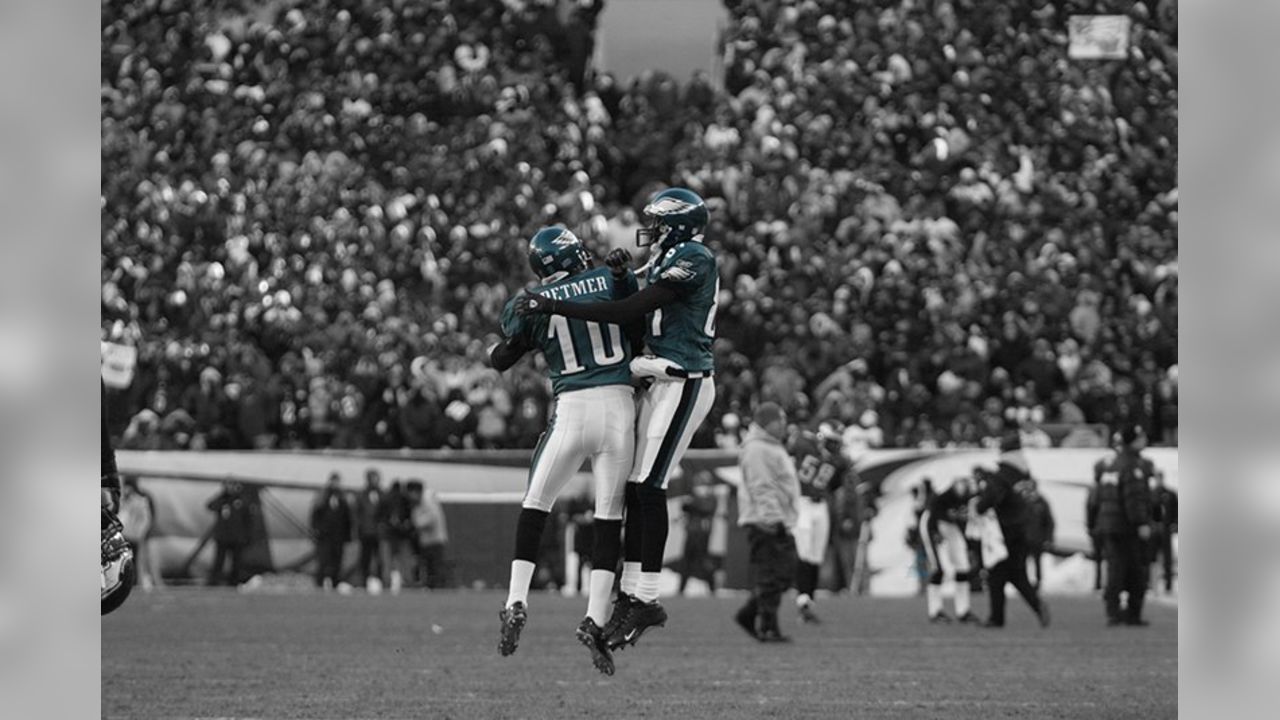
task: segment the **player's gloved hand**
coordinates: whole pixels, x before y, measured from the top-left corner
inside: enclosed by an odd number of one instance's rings
[[[1140,525],[1137,529],[1137,534],[1141,540],[1146,541],[1150,539],[1151,535],[1151,530],[1150,525]]]
[[[774,532],[775,536],[779,538],[783,538],[787,537],[788,533],[787,529],[784,523],[779,522],[775,523]]]
[[[607,255],[604,262],[609,268],[612,274],[616,277],[620,277],[625,274],[632,259],[631,253],[626,248],[616,248]]]
[[[547,315],[554,314],[557,303],[555,299],[531,293],[522,292],[516,297],[513,308],[518,315],[525,316],[543,314]]]

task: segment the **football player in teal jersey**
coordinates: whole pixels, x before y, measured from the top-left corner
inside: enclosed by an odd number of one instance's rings
[[[530,350],[540,351],[546,360],[555,399],[554,409],[535,451],[519,519],[507,601],[500,614],[501,624],[499,650],[505,656],[515,652],[527,615],[528,593],[545,524],[555,499],[589,456],[595,481],[595,538],[587,613],[575,635],[591,652],[596,669],[611,676],[615,667],[603,632],[620,552],[624,489],[633,461],[635,405],[629,365],[632,358],[631,345],[619,324],[551,316],[519,316],[514,310],[514,300],[505,306],[501,321],[503,340],[490,351],[491,365],[504,372]],[[637,280],[620,256],[609,259],[610,267],[594,268],[583,243],[570,231],[559,226],[540,229],[529,243],[529,262],[542,283],[531,291],[541,296],[592,303],[626,297],[637,290]]]
[[[626,527],[622,587],[605,631],[612,649],[635,643],[647,628],[663,625],[668,615],[656,599],[668,528],[666,489],[671,469],[677,466],[694,433],[714,403],[712,343],[714,339],[719,287],[716,257],[702,240],[710,216],[703,198],[685,188],[671,188],[657,193],[643,210],[645,226],[637,230],[637,245],[654,248],[645,273],[646,288],[622,300],[599,303],[576,302],[543,294],[520,294],[516,299],[515,312],[533,317],[547,315],[601,322],[627,323],[643,319],[646,354],[631,361],[632,374],[654,381],[639,402],[635,460],[626,489]],[[611,257],[617,261],[626,251],[615,250]]]

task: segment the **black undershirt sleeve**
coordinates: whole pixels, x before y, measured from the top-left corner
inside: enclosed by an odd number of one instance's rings
[[[505,339],[493,348],[490,354],[491,365],[500,372],[507,370],[515,364],[529,349],[521,337]]]
[[[609,302],[593,303],[558,302],[553,305],[554,313],[572,318],[623,325],[642,320],[649,313],[677,299],[680,295],[674,288],[660,284],[654,284],[624,299]]]

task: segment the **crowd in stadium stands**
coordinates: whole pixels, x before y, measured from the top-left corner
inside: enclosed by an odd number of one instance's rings
[[[604,251],[634,240],[635,211],[656,188],[684,184],[707,198],[713,220],[706,237],[720,260],[716,405],[694,446],[730,445],[754,402],[774,398],[800,418],[837,417],[887,446],[975,446],[993,442],[1011,424],[1141,422],[1156,442],[1177,442],[1177,46],[1174,2],[935,0],[727,0],[721,84],[702,72],[683,82],[654,72],[623,83],[587,68],[600,1],[509,0],[481,3],[333,0],[299,3],[137,0],[102,6],[103,340],[139,348],[136,379],[115,394],[125,448],[531,447],[544,427],[551,397],[544,373],[526,361],[501,377],[485,361],[503,302],[531,280],[523,243],[541,225],[562,222]],[[1129,59],[1104,63],[1067,59],[1066,14],[1115,10],[1133,19]]]

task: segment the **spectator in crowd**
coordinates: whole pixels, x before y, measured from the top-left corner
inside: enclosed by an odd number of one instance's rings
[[[326,590],[336,589],[343,582],[342,567],[345,548],[352,538],[352,512],[345,493],[340,486],[341,474],[335,471],[328,476],[325,487],[318,493],[310,513],[310,527],[316,543],[316,564],[315,585]]]
[[[789,642],[791,637],[782,634],[778,622],[778,610],[782,596],[794,581],[796,565],[796,547],[791,531],[796,525],[800,488],[794,464],[783,443],[787,428],[787,416],[779,403],[765,402],[756,409],[739,460],[743,478],[740,490],[738,524],[747,529],[750,551],[750,570],[754,585],[750,599],[735,615],[736,622],[752,637],[762,642]]]
[[[215,557],[208,576],[208,585],[215,586],[227,584],[237,585],[246,580],[244,558],[252,536],[252,510],[240,482],[227,480],[223,482],[221,492],[207,503],[207,507],[215,516],[212,538],[215,544]]]
[[[1097,490],[1095,503],[1089,509],[1088,525],[1098,534],[1106,567],[1106,579],[1103,597],[1108,626],[1144,626],[1148,624],[1142,615],[1149,579],[1152,497],[1149,484],[1156,473],[1154,464],[1140,454],[1146,445],[1146,437],[1139,426],[1127,425],[1117,435],[1115,452],[1094,465],[1094,482]],[[1121,594],[1126,596],[1125,605],[1121,605]]]
[[[1178,493],[1166,485],[1163,471],[1156,470],[1153,477],[1152,497],[1153,501],[1151,517],[1152,521],[1152,544],[1154,551],[1153,555],[1160,567],[1163,586],[1166,594],[1172,593],[1176,562],[1173,550],[1173,539],[1178,531]]]
[[[447,554],[449,537],[445,512],[436,492],[420,480],[415,479],[408,483],[412,522],[417,535],[421,576],[425,587],[433,589],[448,587],[451,582]]]
[[[124,478],[119,504],[119,519],[123,526],[123,533],[133,552],[138,586],[146,592],[163,585],[156,559],[150,543],[150,539],[155,526],[155,505],[153,497],[141,488],[137,478],[132,476]]]
[[[801,413],[827,412],[896,446],[975,447],[1000,437],[981,430],[993,399],[997,414],[1042,406],[1047,419],[1141,425],[1154,440],[1177,439],[1177,21],[1133,4],[1130,54],[1110,72],[1061,59],[1060,10],[1010,10],[994,0],[905,4],[851,10],[831,1],[727,4],[722,86],[649,72],[629,82],[585,69],[599,4],[497,3],[309,4],[229,17],[221,4],[198,0],[173,13],[142,12],[131,3],[104,7],[102,21],[102,337],[138,348],[137,379],[117,400],[139,423],[126,446],[165,446],[167,434],[187,433],[189,447],[532,447],[547,415],[551,395],[533,366],[499,380],[486,376],[482,354],[503,303],[525,280],[519,238],[557,220],[587,238],[621,234],[634,223],[635,203],[658,185],[684,184],[708,200],[722,264],[718,337],[733,348],[723,394],[697,442],[712,444],[724,417],[771,397]],[[163,424],[178,406],[192,419],[189,430]],[[1009,56],[1020,60],[1011,72],[994,71]]]
[[[1040,592],[1043,579],[1042,556],[1053,547],[1055,532],[1055,519],[1048,501],[1040,491],[1036,482],[1032,480],[1017,489],[1023,494],[1027,505],[1026,544],[1030,566],[1034,572],[1033,587]]]
[[[390,507],[387,496],[381,487],[381,473],[372,467],[365,471],[366,487],[356,496],[354,519],[355,535],[359,545],[359,567],[362,580],[368,592],[378,594],[388,582],[389,561],[386,541],[389,531]]]

